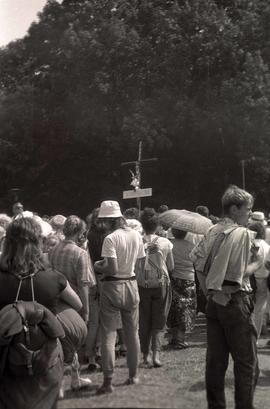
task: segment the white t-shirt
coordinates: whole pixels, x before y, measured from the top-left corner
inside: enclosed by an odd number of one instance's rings
[[[149,235],[145,235],[144,238],[145,242],[151,242],[154,240],[158,237],[158,244],[161,252],[163,256],[165,262],[170,251],[172,251],[173,246],[172,242],[168,239],[164,237],[159,236],[155,234],[151,234]]]
[[[255,275],[256,278],[264,278],[268,277],[269,271],[265,268],[264,264],[266,261],[270,261],[270,247],[266,242],[265,240],[261,239],[255,239],[255,245],[259,246],[258,254],[262,257],[263,261],[263,265],[259,270],[255,271],[254,275]]]
[[[130,228],[124,228],[126,229],[119,228],[112,233],[105,237],[102,248],[102,257],[116,258],[118,263],[118,267],[119,273],[116,277],[122,277],[120,276],[129,277],[135,275],[134,270],[135,264],[137,259],[145,257],[145,254],[143,242],[141,235],[136,231]]]

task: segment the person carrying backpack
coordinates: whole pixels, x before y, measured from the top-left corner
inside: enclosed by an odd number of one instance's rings
[[[169,274],[174,268],[174,264],[172,252],[173,245],[167,238],[161,237],[155,234],[159,224],[158,216],[153,208],[145,208],[141,215],[140,219],[145,233],[144,240],[146,257],[138,262],[136,268],[136,273],[139,290],[140,299],[139,310],[139,334],[144,364],[150,365],[150,342],[152,342],[153,360],[153,366],[158,367],[162,366],[159,355],[161,347],[161,332],[165,326],[171,303],[172,295]]]
[[[0,409],[55,409],[63,376],[63,353],[60,340],[65,334],[62,325],[56,317],[58,306],[60,300],[71,308],[79,310],[83,307],[79,298],[71,288],[66,279],[62,274],[46,266],[44,262],[41,247],[41,229],[39,223],[32,218],[26,218],[22,217],[13,221],[8,227],[2,255],[0,261],[0,405]]]

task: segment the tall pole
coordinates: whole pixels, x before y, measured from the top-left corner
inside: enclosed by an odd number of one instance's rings
[[[135,173],[134,175],[132,171],[130,171],[132,175],[132,183],[129,185],[133,186],[135,191],[139,191],[141,188],[141,166],[145,163],[146,163],[159,160],[157,158],[143,159],[142,158],[142,141],[139,142],[138,158],[136,161],[122,162],[120,166],[133,165],[135,166]],[[141,197],[143,196],[138,195],[136,198],[137,206],[140,213],[141,210]],[[147,196],[149,195],[144,195]]]
[[[242,186],[245,191],[245,160],[241,160],[240,163],[241,163],[242,177]]]
[[[139,184],[139,189],[141,186],[141,169],[140,169],[142,153],[142,141],[140,141],[139,144],[138,161],[137,161],[135,166],[136,174],[138,178]],[[139,210],[139,215],[141,211],[141,197],[137,197],[137,206]]]

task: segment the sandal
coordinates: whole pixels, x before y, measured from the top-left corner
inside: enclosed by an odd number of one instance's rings
[[[172,345],[173,349],[182,350],[180,349],[185,349],[189,348],[189,344],[188,343],[184,341],[180,341],[174,340],[175,341],[171,342],[171,347]]]

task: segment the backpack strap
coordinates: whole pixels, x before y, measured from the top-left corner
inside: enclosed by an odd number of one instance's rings
[[[159,238],[159,236],[156,236],[151,243],[153,244],[157,244],[157,242]]]
[[[20,275],[20,276],[15,275],[19,280],[19,284],[15,300],[15,303],[19,302],[18,301],[21,288],[21,287],[23,280],[28,279],[30,276],[31,287],[32,301],[35,301],[34,287],[33,282],[33,278],[35,277],[36,273],[34,273],[24,277]]]
[[[208,273],[210,269],[212,263],[219,250],[222,243],[226,235],[230,234],[231,232],[235,230],[238,226],[233,226],[231,227],[226,229],[220,232],[215,239],[211,248],[204,266],[203,274],[206,276]]]

